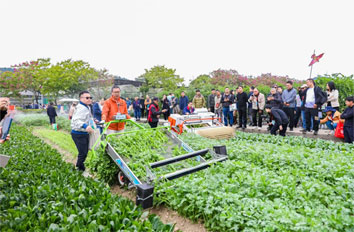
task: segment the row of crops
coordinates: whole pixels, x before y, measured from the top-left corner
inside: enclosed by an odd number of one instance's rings
[[[11,129],[11,140],[0,146],[0,154],[10,155],[11,158],[6,168],[0,168],[0,231],[7,231],[173,231],[173,226],[162,224],[157,216],[149,215],[140,208],[135,206],[131,201],[111,194],[109,188],[104,184],[89,178],[84,178],[81,173],[75,170],[73,166],[62,161],[61,155],[55,150],[51,148],[39,139],[33,136],[30,131],[15,124]]]
[[[228,140],[211,140],[192,134],[185,134],[180,137],[196,150],[213,147],[213,145],[226,145],[229,156],[228,161],[214,165],[210,168],[185,177],[168,182],[161,182],[156,185],[156,189],[160,194],[156,196],[154,200],[156,204],[165,204],[183,215],[195,220],[202,219],[209,230],[216,231],[260,231],[351,231],[354,227],[354,146],[350,144],[335,143],[328,141],[307,139],[300,137],[281,137],[259,134],[249,134],[239,132],[236,137]],[[116,140],[111,141],[116,150],[122,155],[132,159],[131,167],[142,179],[145,174],[144,165],[162,159],[162,153],[166,151],[165,140],[161,132],[143,131],[135,134],[123,136]],[[107,161],[97,162],[94,170],[106,181],[117,174],[118,169],[108,156],[98,156]],[[173,149],[173,153],[180,153],[179,149]]]

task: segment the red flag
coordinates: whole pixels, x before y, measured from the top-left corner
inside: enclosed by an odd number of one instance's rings
[[[310,64],[308,65],[311,66],[315,63],[320,61],[318,60],[323,57],[322,56],[325,54],[323,53],[317,56],[314,54],[311,56],[312,60]]]

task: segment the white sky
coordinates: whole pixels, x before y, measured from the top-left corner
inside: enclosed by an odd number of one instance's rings
[[[69,58],[86,60],[95,68],[107,68],[110,73],[132,79],[143,73],[145,69],[159,64],[176,69],[178,74],[188,80],[220,68],[227,69],[236,69],[239,73],[247,75],[257,75],[270,72],[279,75],[288,75],[293,78],[302,79],[308,78],[310,58],[315,48],[317,53],[325,53],[324,57],[314,66],[313,75],[340,72],[346,75],[354,74],[354,18],[354,0],[348,0],[248,0],[236,1],[216,0],[212,1],[202,0],[140,0],[111,1],[73,0],[0,0],[0,67],[6,67],[23,61],[49,57],[55,62]]]

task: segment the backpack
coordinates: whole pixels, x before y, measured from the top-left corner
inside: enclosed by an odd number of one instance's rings
[[[321,105],[325,104],[327,102],[328,98],[327,93],[320,88],[318,89],[320,90],[319,93],[321,97],[321,102],[320,100]]]

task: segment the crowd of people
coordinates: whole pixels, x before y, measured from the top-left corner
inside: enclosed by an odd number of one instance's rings
[[[130,111],[134,110],[134,116],[137,121],[146,116],[148,122],[152,129],[157,127],[161,114],[166,121],[171,114],[193,114],[196,108],[206,108],[217,116],[225,126],[232,126],[238,123],[238,128],[244,129],[250,126],[261,128],[265,124],[272,135],[285,136],[288,126],[290,131],[299,126],[300,119],[303,134],[313,131],[314,135],[318,135],[319,124],[324,124],[332,131],[336,128],[339,122],[344,122],[344,132],[345,142],[351,143],[354,141],[353,134],[354,100],[353,96],[346,98],[346,108],[342,115],[339,111],[338,91],[332,81],[328,83],[326,92],[322,91],[315,83],[313,79],[308,79],[305,84],[296,90],[291,81],[287,81],[285,90],[276,85],[271,88],[270,93],[266,96],[255,87],[251,87],[250,92],[246,93],[241,85],[235,91],[225,88],[223,94],[218,90],[212,89],[207,101],[198,89],[191,101],[182,91],[179,99],[172,93],[165,95],[160,100],[156,97],[135,97],[132,102],[127,98],[122,98],[119,86],[113,86],[111,90],[111,97],[107,99],[101,99],[92,105],[92,96],[87,90],[79,94],[80,102],[74,108],[71,115],[72,137],[79,151],[77,166],[79,170],[85,171],[84,162],[88,152],[89,135],[94,128],[89,125],[93,121],[99,124],[116,119],[117,115],[124,115],[126,119],[130,119]],[[110,124],[107,130],[107,134],[124,132],[125,124],[120,122]],[[325,114],[322,119],[321,113]]]
[[[93,103],[91,94],[87,91],[79,93],[79,103],[75,103],[70,107],[69,115],[72,130],[71,134],[79,153],[76,166],[81,172],[85,170],[84,162],[88,153],[90,136],[96,128],[103,132],[102,126],[104,122],[109,122],[116,119],[118,114],[127,119],[131,118],[130,113],[133,113],[137,122],[145,116],[151,128],[157,127],[161,114],[166,121],[171,114],[193,114],[197,108],[205,108],[209,111],[215,113],[217,118],[226,126],[232,126],[236,125],[240,128],[244,129],[250,126],[260,129],[265,125],[272,135],[278,134],[284,137],[288,127],[292,132],[295,127],[302,127],[302,133],[308,133],[313,131],[314,135],[318,135],[319,125],[324,125],[333,132],[340,123],[344,123],[343,129],[345,142],[352,143],[354,139],[354,96],[346,97],[346,109],[340,114],[339,94],[333,82],[328,82],[326,91],[322,91],[315,83],[313,79],[308,79],[304,85],[295,90],[291,81],[287,81],[285,90],[276,85],[272,86],[270,93],[266,96],[256,87],[251,87],[249,93],[245,92],[241,85],[235,91],[225,87],[224,92],[212,89],[206,100],[199,90],[196,90],[195,95],[191,101],[182,91],[178,99],[173,93],[164,96],[160,100],[156,97],[135,97],[133,101],[128,98],[122,98],[119,86],[112,86],[111,95],[108,99],[103,98]],[[125,132],[125,123],[121,122],[110,123],[105,133],[109,134]],[[55,123],[56,111],[52,102],[47,107],[47,112],[51,124]],[[10,104],[6,98],[1,98],[1,119],[6,113],[6,106]]]

